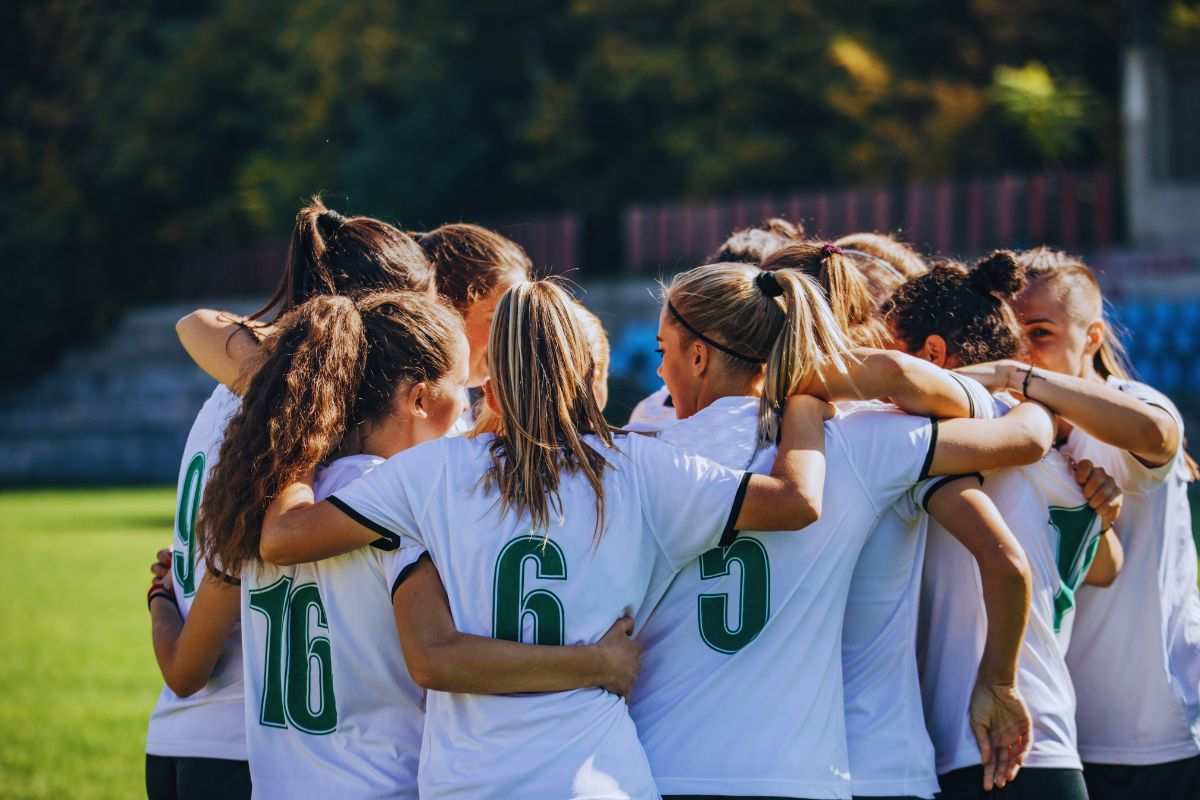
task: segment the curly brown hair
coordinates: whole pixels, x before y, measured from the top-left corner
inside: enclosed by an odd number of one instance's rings
[[[403,384],[438,381],[453,368],[457,342],[464,336],[460,315],[427,295],[408,292],[377,292],[356,297],[318,296],[280,318],[279,331],[264,342],[264,359],[250,383],[239,411],[231,419],[199,511],[198,534],[200,556],[228,574],[237,575],[246,563],[259,564],[259,537],[265,511],[280,489],[297,480],[334,455],[362,425],[384,419],[391,411],[394,394]]]
[[[948,260],[936,262],[926,274],[910,279],[901,286],[883,308],[884,316],[910,352],[920,350],[929,336],[938,335],[945,339],[948,356],[956,359],[961,366],[1017,356],[1021,349],[1020,327],[1009,302],[1026,284],[1025,270],[1011,251],[995,251],[970,269],[960,263]]]

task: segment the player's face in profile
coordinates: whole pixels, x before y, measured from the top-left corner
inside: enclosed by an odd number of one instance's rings
[[[688,361],[688,342],[678,326],[670,319],[668,310],[664,307],[660,315],[657,339],[660,357],[658,375],[662,378],[673,401],[677,418],[684,419],[697,411],[693,400],[698,380]]]
[[[470,355],[468,364],[469,378],[468,387],[480,387],[488,377],[488,343],[490,336],[490,329],[497,304],[506,291],[524,279],[520,275],[513,274],[502,279],[490,293],[472,303],[467,309],[464,318],[467,339],[470,347]]]
[[[1053,285],[1043,279],[1030,284],[1014,301],[1013,307],[1021,323],[1028,357],[1031,363],[1038,367],[1060,373],[1079,376],[1088,357],[1088,324],[1084,321],[1074,319],[1067,304]]]

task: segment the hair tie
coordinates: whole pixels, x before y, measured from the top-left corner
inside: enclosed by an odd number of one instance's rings
[[[763,294],[770,298],[779,297],[785,292],[772,271],[761,270],[755,279],[756,286]]]
[[[326,209],[318,215],[317,221],[323,235],[327,237],[334,235],[347,221],[347,218],[338,212],[332,209]]]
[[[842,254],[843,252],[841,248],[835,244],[831,243],[825,243],[821,249],[821,254],[822,258],[827,258],[832,255],[837,254]]]

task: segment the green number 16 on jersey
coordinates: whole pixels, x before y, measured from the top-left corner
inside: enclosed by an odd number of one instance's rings
[[[260,722],[269,727],[287,728],[289,724],[308,734],[328,734],[337,729],[337,713],[332,670],[331,644],[327,636],[310,634],[310,626],[313,621],[318,629],[329,630],[326,614],[316,583],[307,583],[293,587],[293,579],[285,575],[268,587],[250,591],[249,607],[265,617],[267,626]]]

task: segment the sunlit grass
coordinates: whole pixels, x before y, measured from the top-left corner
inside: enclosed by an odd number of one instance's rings
[[[144,795],[143,765],[146,721],[161,685],[149,643],[149,625],[143,599],[155,550],[169,543],[174,492],[169,488],[146,489],[21,491],[0,493],[0,586],[5,594],[0,610],[5,655],[0,660],[0,730],[4,731],[0,755],[0,796],[16,798],[134,798]]]

